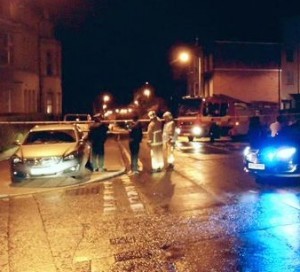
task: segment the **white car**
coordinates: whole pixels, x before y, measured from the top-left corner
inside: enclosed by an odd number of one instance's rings
[[[53,177],[70,176],[78,178],[82,176],[89,158],[90,152],[90,147],[86,141],[83,133],[77,125],[71,124],[59,124],[55,125],[37,125],[29,131],[22,143],[16,143],[20,146],[10,159],[11,165],[11,178],[13,182],[19,181],[27,179],[46,177]]]

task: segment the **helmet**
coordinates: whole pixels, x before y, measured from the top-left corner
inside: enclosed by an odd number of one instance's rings
[[[148,116],[150,119],[157,117],[156,116],[156,115],[155,111],[149,111]]]
[[[172,119],[173,117],[171,113],[171,112],[168,111],[163,114],[163,118],[165,118]]]

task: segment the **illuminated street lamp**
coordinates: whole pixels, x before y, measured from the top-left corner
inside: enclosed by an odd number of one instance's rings
[[[185,63],[190,62],[191,56],[191,54],[190,53],[186,51],[181,51],[183,52],[180,52],[178,56],[178,60],[182,63]]]
[[[109,102],[111,98],[110,97],[109,95],[104,95],[103,98],[103,102],[105,103]]]
[[[182,49],[177,49],[175,54],[173,54],[173,58],[175,55],[175,59],[170,63],[175,63],[189,64],[191,67],[191,72],[192,72],[188,79],[188,83],[189,89],[188,91],[190,95],[197,96],[201,96],[203,97],[204,95],[202,87],[202,69],[200,53],[199,51],[186,49],[180,48]]]
[[[151,90],[147,88],[146,89],[145,88],[143,92],[144,96],[146,96],[148,98],[149,98],[151,94]]]

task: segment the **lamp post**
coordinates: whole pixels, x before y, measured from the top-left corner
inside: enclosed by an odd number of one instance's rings
[[[204,96],[202,85],[202,68],[201,57],[200,57],[198,52],[193,52],[195,51],[187,49],[183,49],[179,51],[178,50],[177,56],[174,61],[170,62],[172,63],[177,62],[184,64],[190,64],[191,68],[191,73],[188,77],[188,93],[193,96]]]

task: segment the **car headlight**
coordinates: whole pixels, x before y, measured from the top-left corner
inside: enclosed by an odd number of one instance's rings
[[[286,147],[280,148],[278,149],[273,147],[272,149],[271,147],[264,150],[263,155],[264,159],[270,162],[276,160],[288,160],[292,158],[292,157],[296,152],[296,148],[292,147]]]
[[[181,133],[181,129],[178,127],[176,127],[175,132],[179,135]]]
[[[74,160],[77,156],[77,151],[76,153],[75,151],[65,156],[64,157],[63,159],[66,160]]]
[[[282,159],[285,160],[290,159],[296,152],[296,148],[292,147],[288,147],[290,148],[283,148],[278,150],[276,154],[276,158]]]
[[[22,160],[19,156],[15,155],[14,156],[13,155],[11,159],[14,164],[21,163],[22,161]]]
[[[202,132],[202,128],[198,126],[196,126],[192,128],[192,134],[195,135],[200,135]]]
[[[249,147],[249,146],[245,148],[243,152],[244,158],[247,161],[251,162],[255,162],[257,161],[258,151],[257,149],[254,150]]]
[[[249,146],[248,146],[244,149],[243,154],[245,156],[246,156],[250,153],[250,149],[251,150]]]

